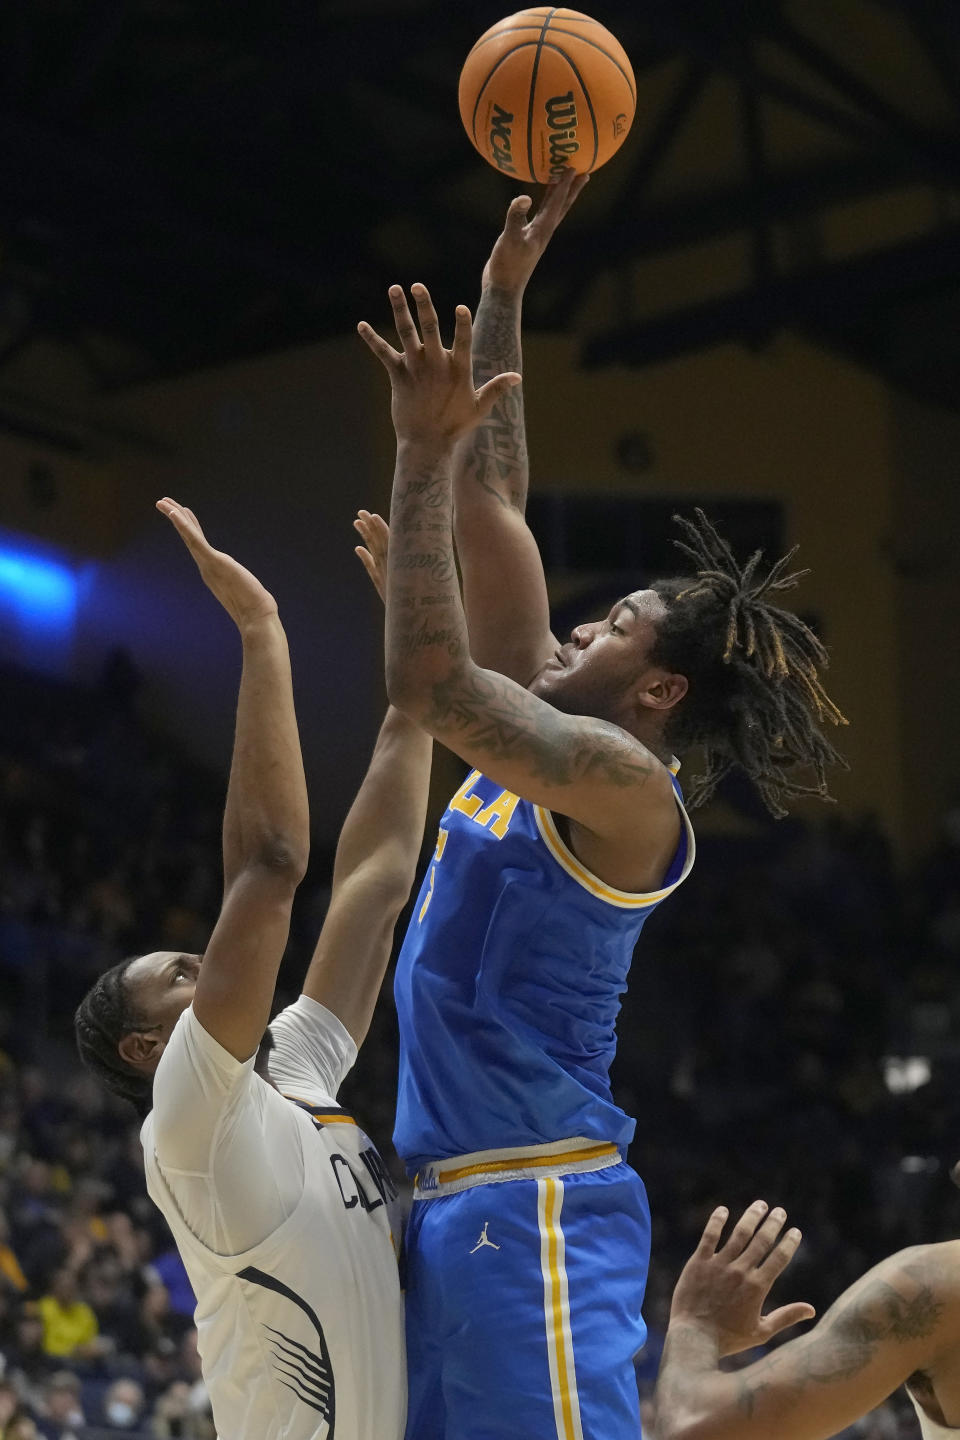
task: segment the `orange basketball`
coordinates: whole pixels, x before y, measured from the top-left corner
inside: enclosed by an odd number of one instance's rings
[[[617,39],[597,21],[574,10],[543,7],[524,10],[505,18],[482,35],[468,55],[459,80],[459,110],[469,138],[481,155],[501,172],[526,181],[545,182],[568,166],[581,173],[598,169],[618,150],[628,132],[635,113],[636,87],[631,63]]]

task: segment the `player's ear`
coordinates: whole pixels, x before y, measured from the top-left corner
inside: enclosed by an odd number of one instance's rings
[[[636,691],[636,699],[638,704],[649,710],[666,711],[676,706],[688,692],[689,687],[687,678],[683,675],[657,667],[649,670],[642,676]]]
[[[165,1041],[158,1026],[142,1030],[132,1031],[122,1036],[118,1043],[118,1052],[123,1060],[137,1068],[152,1068],[157,1062],[165,1047]]]

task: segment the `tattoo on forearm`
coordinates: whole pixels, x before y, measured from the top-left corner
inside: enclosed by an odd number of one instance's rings
[[[505,508],[525,509],[528,480],[528,467],[522,387],[516,386],[503,396],[485,421],[476,430],[470,440],[467,472],[477,485],[491,495]],[[519,301],[507,292],[491,286],[482,295],[474,327],[474,380],[477,387],[506,370],[520,370],[521,361]]]
[[[618,728],[599,721],[573,735],[565,718],[509,680],[490,672],[459,670],[433,687],[432,705],[428,721],[444,729],[454,728],[463,738],[465,746],[483,751],[492,759],[515,759],[529,763],[532,775],[553,785],[568,785],[589,778],[617,787],[640,787],[647,781],[653,767]]]
[[[394,565],[397,570],[426,570],[433,581],[440,582],[444,581],[455,575],[455,567],[452,554],[437,551],[421,552],[413,551],[398,556]]]
[[[430,697],[423,724],[448,743],[490,760],[517,760],[528,768],[530,776],[560,787],[591,779],[610,787],[637,788],[644,785],[656,766],[624,731],[603,721],[584,719],[575,724],[504,676],[477,668],[469,658],[467,636],[453,553],[451,476],[447,458],[426,462],[414,452],[399,453],[391,513],[393,533],[389,553],[388,654],[395,675],[419,697]]]
[[[432,649],[441,648],[451,657],[458,657],[462,652],[464,646],[457,626],[436,626],[431,624],[428,618],[424,617],[416,627],[409,629],[399,638],[398,647],[401,653],[408,658],[414,657],[418,652]]]
[[[451,527],[452,502],[449,463],[444,457],[433,464],[419,462],[401,453],[398,458],[391,509],[392,533],[388,564],[391,576],[388,628],[391,655],[410,661],[442,653],[446,658],[443,668],[466,649],[466,632],[459,600]]]
[[[911,1291],[909,1295],[878,1277],[840,1309],[832,1320],[829,1315],[825,1318],[824,1341],[830,1340],[825,1353],[819,1354],[820,1347],[811,1347],[807,1372],[810,1381],[822,1383],[855,1375],[869,1363],[881,1342],[901,1344],[926,1336],[935,1329],[944,1308],[922,1266],[904,1266],[902,1285]]]
[[[933,1334],[945,1307],[934,1285],[934,1272],[926,1261],[905,1265],[897,1278],[897,1287],[878,1277],[826,1316],[819,1329],[795,1344],[777,1351],[744,1372],[730,1377],[735,1385],[729,1408],[752,1419],[761,1393],[775,1387],[778,1391],[798,1398],[813,1388],[853,1379],[873,1361],[881,1344],[904,1344]],[[692,1376],[689,1356],[684,1366],[688,1382]]]

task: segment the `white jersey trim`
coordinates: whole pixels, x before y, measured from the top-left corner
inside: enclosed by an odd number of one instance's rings
[[[920,1404],[907,1385],[905,1388],[917,1414],[923,1440],[949,1440],[949,1437],[960,1435],[960,1428],[941,1425],[930,1417],[923,1409]]]

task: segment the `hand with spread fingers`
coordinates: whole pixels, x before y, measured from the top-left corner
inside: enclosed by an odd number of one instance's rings
[[[364,543],[355,547],[355,553],[361,561],[382,602],[386,603],[387,564],[390,528],[380,515],[361,509],[353,523],[355,529],[359,534]]]
[[[194,511],[166,497],[156,502],[156,508],[169,519],[196,563],[202,579],[240,630],[259,620],[277,614],[277,604],[273,597],[253,574],[229,555],[212,547],[207,540]]]
[[[762,1315],[762,1307],[775,1281],[793,1259],[801,1240],[800,1230],[793,1228],[782,1234],[787,1215],[781,1208],[769,1211],[765,1202],[758,1201],[746,1210],[723,1245],[717,1249],[728,1215],[723,1207],[713,1211],[696,1250],[683,1269],[672,1297],[670,1326],[690,1325],[710,1332],[716,1338],[721,1355],[730,1355],[765,1343],[780,1331],[814,1316],[813,1306],[799,1301]]]
[[[555,231],[589,181],[589,174],[578,174],[568,168],[561,176],[547,186],[539,207],[531,218],[532,198],[526,194],[515,197],[508,209],[504,229],[495,243],[482,275],[482,288],[492,287],[515,293],[523,291]]]
[[[472,321],[466,306],[457,306],[453,345],[449,350],[443,346],[437,316],[426,286],[415,284],[410,288],[417,308],[417,324],[413,320],[403,288],[393,285],[388,292],[402,349],[397,351],[364,321],[357,326],[362,339],[380,360],[390,377],[392,392],[392,416],[398,441],[426,445],[442,450],[451,449],[456,441],[482,421],[501,397],[522,378],[515,372],[502,373],[475,390],[472,375]]]

